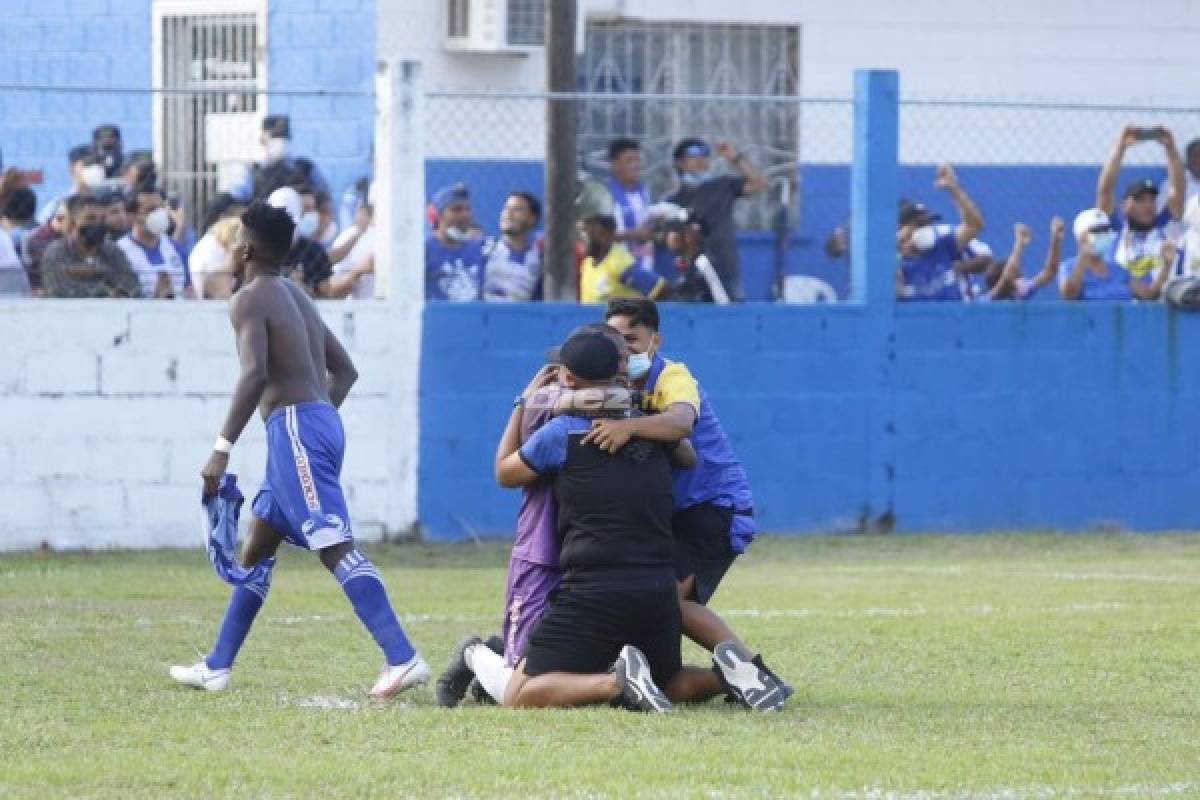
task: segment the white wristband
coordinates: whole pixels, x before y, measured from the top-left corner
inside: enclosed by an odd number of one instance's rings
[[[213,447],[214,451],[226,454],[230,453],[234,444],[222,436],[218,436]]]

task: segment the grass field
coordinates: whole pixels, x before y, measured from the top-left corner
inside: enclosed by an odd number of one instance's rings
[[[718,702],[659,717],[612,710],[521,712],[469,705],[449,712],[436,707],[429,687],[382,707],[363,698],[379,667],[377,652],[332,580],[311,557],[292,551],[281,558],[270,597],[238,663],[233,691],[212,696],[171,686],[166,670],[208,648],[227,596],[200,552],[19,555],[0,558],[0,797],[647,797],[996,798],[1200,796],[1200,705],[1197,689],[1200,536],[1023,535],[976,537],[848,537],[760,541],[732,572],[713,602],[798,690],[782,714],[752,715]],[[496,629],[506,551],[488,546],[371,548],[410,634],[437,671],[460,635]],[[703,655],[689,644],[685,656],[698,662]]]

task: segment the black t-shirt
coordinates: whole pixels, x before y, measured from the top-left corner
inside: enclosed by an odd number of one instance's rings
[[[721,175],[696,186],[682,186],[667,197],[668,201],[683,207],[692,209],[710,226],[705,238],[704,249],[722,282],[733,299],[740,299],[740,276],[733,210],[735,201],[743,195],[746,177],[738,175]]]
[[[673,581],[674,546],[670,521],[674,508],[672,475],[667,446],[635,437],[616,456],[581,442],[590,425],[590,420],[563,416],[550,421],[522,446],[521,457],[535,472],[555,473],[555,494],[558,505],[557,530],[561,546],[559,564],[569,583],[613,587],[658,586],[665,580]]]
[[[327,253],[322,245],[309,237],[299,236],[295,241],[284,262],[284,273],[295,281],[304,285],[313,293],[318,292],[320,285],[333,275],[332,266]]]

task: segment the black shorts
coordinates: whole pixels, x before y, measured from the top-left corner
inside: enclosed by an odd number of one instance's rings
[[[681,640],[681,619],[676,588],[665,584],[659,588],[628,590],[558,589],[551,597],[550,605],[531,633],[525,655],[524,674],[532,676],[553,672],[595,674],[608,672],[624,645],[632,645],[642,650],[650,665],[653,679],[661,688],[682,669]]]
[[[718,506],[711,503],[702,503],[674,513],[672,520],[672,529],[675,545],[675,565],[677,578],[681,581],[695,575],[695,587],[691,599],[703,605],[707,604],[737,556],[731,546],[732,508]]]

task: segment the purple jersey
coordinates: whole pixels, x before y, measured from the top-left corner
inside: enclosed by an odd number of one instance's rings
[[[556,540],[557,506],[555,501],[553,476],[540,478],[523,489],[512,553],[512,558],[530,563],[557,568],[559,559],[559,548]],[[551,386],[539,390],[526,405],[521,418],[520,440],[523,445],[539,429],[551,419],[551,412],[558,395],[563,391],[561,387]]]

